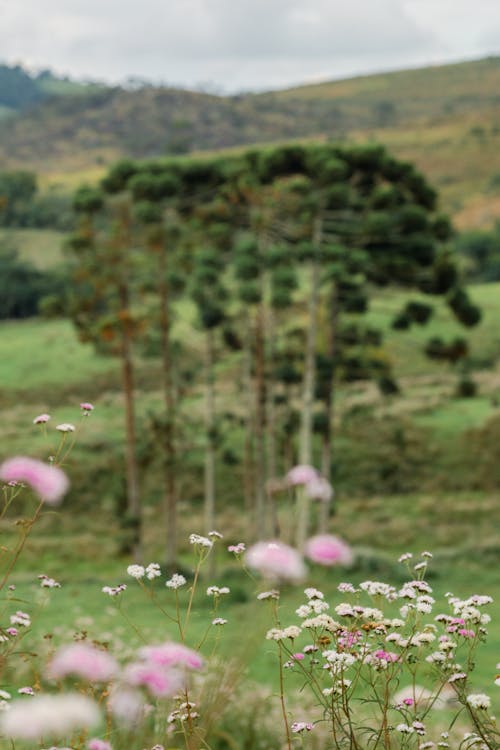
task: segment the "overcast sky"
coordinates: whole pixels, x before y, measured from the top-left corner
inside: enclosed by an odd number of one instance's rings
[[[59,73],[76,77],[118,82],[134,77],[191,88],[209,84],[223,92],[231,93],[241,90],[262,90],[377,71],[466,59],[500,53],[500,0],[0,0],[0,60],[10,63],[21,63],[34,68],[50,68]]]

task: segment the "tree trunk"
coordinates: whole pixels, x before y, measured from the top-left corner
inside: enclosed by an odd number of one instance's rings
[[[278,477],[278,471],[276,451],[277,451],[276,426],[275,382],[273,377],[274,371],[276,344],[275,327],[275,311],[269,302],[266,318],[266,326],[268,346],[268,371],[266,397],[266,417],[267,477],[266,488],[267,504],[269,511],[269,523],[272,538],[278,538],[280,531],[275,492],[273,490],[273,484]]]
[[[175,474],[175,460],[176,456],[175,439],[175,403],[172,378],[172,365],[170,351],[170,297],[167,276],[167,248],[160,246],[158,256],[158,276],[159,316],[160,337],[164,399],[166,415],[165,437],[164,474],[164,498],[166,533],[165,564],[169,572],[175,568],[177,557],[177,504]]]
[[[205,410],[206,442],[205,455],[204,500],[204,529],[207,534],[215,528],[215,397],[213,368],[214,364],[214,333],[212,329],[207,329],[206,334],[206,387]]]
[[[262,301],[257,307],[255,319],[255,507],[255,528],[257,539],[266,539],[268,525],[265,483],[266,473],[265,446],[266,416],[266,397],[264,331],[263,306]]]
[[[131,336],[130,294],[129,288],[128,265],[126,260],[129,249],[129,216],[128,207],[123,206],[120,213],[118,226],[117,243],[118,256],[117,261],[118,282],[119,314],[121,338],[120,345],[120,352],[122,368],[122,381],[125,405],[125,451],[126,473],[127,508],[131,532],[130,545],[133,556],[136,561],[141,561],[141,536],[142,516],[138,476],[135,416],[134,378]]]
[[[243,398],[246,402],[244,456],[244,464],[243,468],[244,472],[243,482],[244,486],[244,500],[245,510],[247,514],[253,514],[254,488],[254,415],[252,392],[253,394],[252,379],[252,343],[251,322],[247,319],[247,327],[245,344],[246,348],[244,355],[243,387],[244,391]]]
[[[331,289],[330,303],[327,356],[332,364],[332,373],[325,392],[324,402],[325,416],[325,431],[322,442],[322,453],[321,470],[324,477],[331,482],[332,476],[332,466],[334,435],[334,412],[336,357],[337,353],[337,336],[339,311],[337,286],[334,282]],[[328,529],[329,518],[333,513],[333,500],[328,502],[321,501],[318,523],[318,533],[326,533]]]
[[[322,220],[318,217],[315,221],[313,240],[314,258],[311,265],[311,278],[308,315],[308,324],[304,368],[301,425],[299,459],[301,464],[313,464],[313,411],[315,395],[316,377],[316,346],[318,322],[319,291],[320,281],[320,267],[319,254],[322,237]]]

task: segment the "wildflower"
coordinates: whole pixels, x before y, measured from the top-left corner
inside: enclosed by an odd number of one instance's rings
[[[222,626],[226,624],[227,624],[227,620],[219,617],[212,620],[212,625],[217,626]]]
[[[313,730],[314,726],[312,723],[304,722],[293,722],[291,726],[291,731],[295,733],[300,733],[304,731],[309,731]]]
[[[128,687],[120,686],[112,689],[108,701],[108,707],[115,718],[119,721],[129,726],[136,724],[142,717],[144,713],[144,701],[141,694],[136,690]]]
[[[87,743],[87,750],[112,750],[112,747],[110,743],[104,740],[96,738],[91,738]]]
[[[41,587],[52,588],[60,588],[61,584],[53,579],[43,574],[42,574],[37,577],[40,579],[40,583]]]
[[[305,485],[319,477],[318,472],[311,465],[297,465],[288,472],[285,478],[288,485],[292,486],[301,485]]]
[[[255,569],[265,577],[271,580],[278,580],[294,582],[298,582],[305,576],[306,570],[301,557],[297,551],[290,547],[280,542],[258,542],[247,551],[245,558],[249,567]]]
[[[358,589],[357,589],[350,583],[343,582],[338,585],[337,590],[341,593],[357,593]]]
[[[230,593],[230,589],[227,587],[209,586],[211,587],[208,587],[206,592],[208,596],[212,596],[217,597],[228,594]]]
[[[346,543],[336,536],[326,534],[316,536],[311,538],[306,542],[305,553],[310,560],[321,565],[328,566],[339,564],[342,565],[350,565],[353,561],[353,554],[350,547]]]
[[[201,547],[211,548],[213,546],[213,542],[208,538],[200,535],[194,534],[189,535],[189,543]]]
[[[394,587],[384,583],[377,581],[368,580],[360,583],[360,589],[364,591],[371,596],[382,596],[390,600],[395,597],[395,591]]]
[[[92,645],[84,643],[76,643],[62,647],[55,655],[48,667],[49,676],[53,679],[61,679],[71,674],[93,682],[106,682],[117,674],[118,666],[114,658],[108,653]]]
[[[0,467],[0,479],[6,482],[19,482],[28,484],[42,500],[49,504],[57,504],[68,490],[69,482],[65,474],[60,468],[46,464],[38,460],[23,456],[18,456],[6,460]]]
[[[305,489],[306,495],[312,499],[324,502],[328,502],[333,498],[334,492],[333,488],[328,480],[320,476],[316,476],[305,484]]]
[[[33,419],[33,424],[37,425],[38,424],[46,424],[51,418],[49,414],[44,413],[39,415]]]
[[[284,629],[272,628],[266,632],[266,639],[269,640],[275,640],[277,641],[285,639]]]
[[[427,562],[423,561],[414,566],[414,570],[417,572],[421,570],[425,570],[427,567]]]
[[[11,699],[11,695],[9,692],[0,689],[0,699],[6,700],[10,700]]]
[[[324,594],[320,591],[317,589],[309,587],[311,588],[305,588],[304,592],[308,599],[324,599]]]
[[[10,616],[10,621],[12,625],[18,624],[24,627],[29,627],[31,624],[30,616],[28,614],[18,610],[15,614]]]
[[[500,675],[496,675],[494,682],[495,685],[500,686]]]
[[[467,701],[472,708],[486,710],[490,707],[491,703],[491,699],[485,694],[471,694],[467,696]]]
[[[279,598],[279,591],[275,589],[270,590],[262,592],[257,595],[257,599],[260,600],[265,600],[269,599],[278,600]]]
[[[464,672],[456,672],[449,676],[448,681],[450,683],[452,683],[456,681],[466,679],[468,675]]]
[[[169,588],[173,589],[177,589],[181,587],[186,584],[186,578],[180,574],[176,573],[164,584]]]
[[[170,697],[176,694],[183,685],[182,675],[178,672],[166,669],[161,665],[150,662],[137,662],[128,665],[125,670],[124,677],[127,683],[133,686],[143,686],[147,688],[151,694],[157,697]]]
[[[17,692],[20,694],[34,696],[35,694],[33,688],[29,686],[24,686],[26,687],[19,688]]]
[[[138,580],[144,577],[145,573],[145,568],[140,565],[134,564],[127,567],[127,574],[134,578]]]
[[[209,538],[214,540],[217,539],[223,539],[223,536],[220,532],[213,530],[207,533]]]
[[[94,405],[88,402],[83,402],[81,403],[80,404],[80,408],[84,414],[84,415],[88,415],[90,412],[94,410]]]
[[[58,425],[57,424],[56,429],[61,432],[64,433],[74,432],[75,431],[75,427],[73,424],[69,423],[62,423]]]
[[[77,729],[85,729],[98,723],[100,718],[98,707],[94,701],[87,697],[78,693],[69,693],[62,695],[38,695],[28,702],[22,699],[10,703],[10,710],[2,715],[0,719],[0,731],[8,738],[34,741],[48,735],[59,735],[63,736]]]
[[[167,642],[157,646],[144,647],[139,651],[141,658],[162,666],[179,666],[186,667],[190,669],[200,669],[203,665],[203,660],[199,653],[181,644],[173,642]]]
[[[160,577],[161,575],[160,565],[157,563],[150,563],[146,568],[145,572],[146,572],[147,579],[152,580],[157,577]]]
[[[13,637],[17,636],[19,631],[18,630],[17,628],[11,627],[7,627],[5,631],[7,634]]]
[[[403,554],[398,558],[398,562],[402,563],[406,561],[411,559],[413,557],[412,553],[408,552]]]
[[[228,549],[228,551],[233,553],[237,555],[243,553],[246,549],[246,545],[242,542],[239,543],[235,545],[229,545],[227,549]]]
[[[411,734],[415,731],[413,727],[403,723],[396,725],[396,731],[397,731],[404,734]]]
[[[322,628],[330,632],[335,633],[342,628],[340,624],[328,615],[323,613],[313,618],[310,618],[303,621],[302,626],[303,629],[311,629]]]
[[[305,657],[305,655],[303,653],[299,652],[292,654],[292,658],[297,661],[302,661]]]
[[[102,592],[107,594],[110,596],[116,596],[121,593],[127,588],[126,584],[121,584],[116,587],[112,587],[106,586],[102,587]]]

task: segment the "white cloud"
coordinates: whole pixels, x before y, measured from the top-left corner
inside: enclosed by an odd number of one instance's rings
[[[481,52],[487,30],[500,27],[500,4],[498,0],[349,0],[282,0],[143,0],[132,2],[111,0],[0,0],[0,49],[4,58],[82,76],[121,80],[133,75],[185,85],[211,80],[228,89],[280,86],[322,76],[335,77],[372,70],[401,67]]]

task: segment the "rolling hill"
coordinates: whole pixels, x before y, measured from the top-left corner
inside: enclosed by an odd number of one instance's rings
[[[30,168],[41,174],[43,184],[72,186],[82,179],[98,179],[109,163],[120,157],[148,158],[160,155],[240,147],[254,143],[309,138],[348,140],[380,140],[398,156],[415,162],[442,193],[443,207],[453,214],[459,227],[488,226],[500,216],[500,57],[493,57],[477,61],[374,75],[259,94],[244,94],[228,97],[147,85],[135,90],[77,86],[78,95],[66,92],[52,80],[52,96],[46,97],[0,123],[0,160],[8,168]]]

